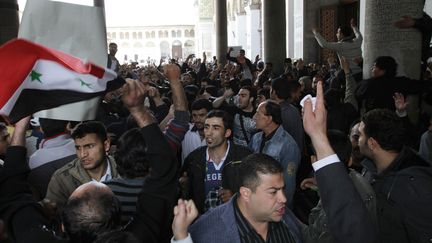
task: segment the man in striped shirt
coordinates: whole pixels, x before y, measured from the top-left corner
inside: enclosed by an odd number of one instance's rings
[[[105,184],[109,186],[115,195],[119,200],[121,204],[122,214],[122,224],[125,225],[135,213],[138,196],[141,191],[144,180],[149,171],[148,155],[142,151],[147,151],[147,145],[144,138],[137,127],[128,131],[122,135],[117,143],[117,148],[114,156],[116,160],[118,171],[121,177],[104,182]],[[189,128],[189,116],[186,97],[183,89],[179,80],[180,74],[180,69],[174,64],[165,65],[164,73],[169,80],[172,91],[172,98],[175,111],[174,117],[167,126],[164,132],[164,136],[175,155],[179,150],[185,134]]]

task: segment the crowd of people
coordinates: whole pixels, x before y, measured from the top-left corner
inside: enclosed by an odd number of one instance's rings
[[[270,62],[262,62],[258,54],[252,62],[243,49],[234,58],[230,47],[226,54],[227,64],[223,65],[215,58],[208,60],[205,52],[200,59],[191,54],[182,62],[172,59],[142,66],[136,63],[122,64],[116,59],[117,45],[110,42],[107,67],[118,73],[117,83],[111,85],[101,100],[96,120],[77,122],[27,116],[16,123],[11,134],[6,125],[0,124],[0,241],[13,242],[285,242],[432,242],[432,117],[426,112],[416,121],[407,115],[407,95],[417,95],[426,104],[431,105],[432,69],[431,55],[423,56],[422,77],[418,80],[397,76],[398,64],[391,55],[378,57],[372,67],[370,79],[362,79],[362,37],[353,20],[350,27],[341,27],[337,34],[338,42],[329,43],[314,29],[314,35],[321,46],[335,51],[337,55],[320,64],[285,58],[283,74],[275,73]],[[395,24],[401,28],[417,28],[427,34],[432,32],[429,15],[417,20],[406,17]]]

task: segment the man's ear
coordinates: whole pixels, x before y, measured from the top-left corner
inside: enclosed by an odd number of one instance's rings
[[[315,155],[311,155],[310,158],[311,162],[313,163],[317,161],[317,156]]]
[[[353,159],[351,155],[348,162],[348,167],[351,167],[353,164]]]
[[[104,148],[105,152],[109,153],[107,152],[109,152],[111,143],[110,144],[110,139],[106,139],[104,142]]]
[[[367,140],[367,142],[369,149],[374,150],[378,148],[379,146],[378,142],[373,138],[371,137],[370,136]]]
[[[228,138],[231,136],[232,132],[232,130],[230,129],[226,129],[225,133],[225,137]]]
[[[242,186],[239,189],[239,194],[241,198],[247,202],[248,202],[251,194],[251,190],[249,188]]]

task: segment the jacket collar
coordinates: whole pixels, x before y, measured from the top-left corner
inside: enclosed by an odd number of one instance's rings
[[[427,167],[431,167],[431,165],[410,148],[405,146],[398,155],[393,161],[380,175],[385,175],[397,172],[410,167],[416,166]],[[366,158],[361,163],[366,170],[373,173],[373,174],[377,174],[377,169],[375,163],[371,160]]]
[[[80,162],[78,158],[74,160],[74,163],[72,168],[71,168],[69,172],[71,176],[72,176],[83,184],[92,181],[92,179],[83,167],[82,167]],[[119,177],[117,172],[115,160],[110,156],[105,157],[108,159],[111,171],[111,178],[115,178]]]

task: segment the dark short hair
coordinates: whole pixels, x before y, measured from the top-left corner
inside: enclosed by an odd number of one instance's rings
[[[283,120],[282,122],[281,108],[279,104],[274,101],[270,100],[266,100],[265,106],[264,106],[266,110],[266,115],[271,116],[274,123],[278,124],[278,125],[282,124]]]
[[[258,61],[257,68],[259,69],[263,69],[264,67],[264,62],[260,61],[259,63]]]
[[[240,80],[239,85],[240,87],[247,86],[253,86],[252,80],[248,78],[249,79],[246,79]]]
[[[197,79],[197,73],[194,71],[190,71],[186,73],[189,74],[193,82],[195,82]]]
[[[191,105],[191,110],[197,110],[206,109],[207,111],[208,112],[212,110],[213,109],[213,105],[212,104],[209,100],[202,98],[203,99],[198,99],[194,101]]]
[[[66,233],[72,242],[76,242],[89,243],[94,241],[99,234],[116,228],[120,225],[121,219],[121,209],[119,200],[112,194],[104,192],[93,191],[83,193],[83,195],[79,197],[70,198],[67,202],[62,214],[62,219]]]
[[[134,127],[133,129],[129,130],[122,135],[117,142],[117,147],[114,156],[117,165],[117,169],[119,173],[122,177],[130,178],[143,177],[147,175],[149,171],[149,163],[147,155],[147,145],[139,129]]]
[[[259,174],[276,174],[283,173],[283,168],[281,164],[269,155],[263,154],[251,154],[242,160],[239,171],[240,185],[248,188],[255,192],[256,188],[260,185],[261,181],[260,180]]]
[[[347,166],[350,159],[352,148],[351,142],[350,141],[345,133],[339,130],[335,130],[331,129],[327,131],[327,133],[328,139],[332,148],[335,152],[339,158],[341,162],[342,162]]]
[[[253,98],[253,104],[255,104],[257,96],[257,91],[254,87],[250,86],[246,85],[248,86],[242,86],[241,89],[244,89],[249,91],[249,96]]]
[[[398,152],[401,151],[404,144],[405,129],[402,120],[393,112],[389,110],[385,109],[374,109],[364,114],[361,120],[364,124],[364,132],[366,137],[370,137],[376,140],[382,149],[389,151],[394,151]]]
[[[331,88],[327,90],[324,95],[325,102],[327,107],[331,107],[341,103],[343,94],[342,93],[340,90],[333,88]]]
[[[271,98],[270,97],[270,89],[266,87],[265,88],[259,89],[257,93],[257,95],[262,95],[267,99]]]
[[[353,36],[353,32],[351,27],[347,26],[341,26],[338,28],[342,31],[340,32],[345,36],[343,37],[348,37]]]
[[[279,77],[277,78],[272,80],[271,82],[271,86],[272,90],[276,93],[277,97],[284,100],[291,98],[291,92],[289,84],[287,80],[287,79]]]
[[[113,42],[112,42],[108,44],[110,45],[109,46],[115,45],[117,48],[117,44]]]
[[[205,92],[209,93],[212,97],[217,97],[218,95],[217,96],[218,91],[217,87],[213,85],[208,85],[204,88],[205,87],[201,88],[200,93],[201,95]]]
[[[51,137],[65,132],[67,127],[68,121],[62,120],[58,120],[46,118],[39,118],[40,125],[43,131],[45,137]]]
[[[97,236],[97,239],[92,243],[140,243],[137,239],[131,232],[127,231],[117,230],[113,230],[115,231],[111,231],[103,233]]]
[[[390,77],[395,77],[397,73],[397,69],[398,65],[394,58],[390,56],[381,56],[375,59],[375,66],[382,70],[385,70],[385,74],[383,75]]]
[[[207,115],[206,119],[215,117],[220,118],[223,120],[224,126],[226,130],[228,129],[232,130],[233,126],[233,117],[227,112],[223,110],[211,110]]]
[[[89,121],[79,124],[78,126],[73,132],[71,136],[72,136],[73,139],[82,138],[89,134],[96,134],[99,139],[103,142],[107,140],[107,134],[105,126],[101,122],[97,121]]]

